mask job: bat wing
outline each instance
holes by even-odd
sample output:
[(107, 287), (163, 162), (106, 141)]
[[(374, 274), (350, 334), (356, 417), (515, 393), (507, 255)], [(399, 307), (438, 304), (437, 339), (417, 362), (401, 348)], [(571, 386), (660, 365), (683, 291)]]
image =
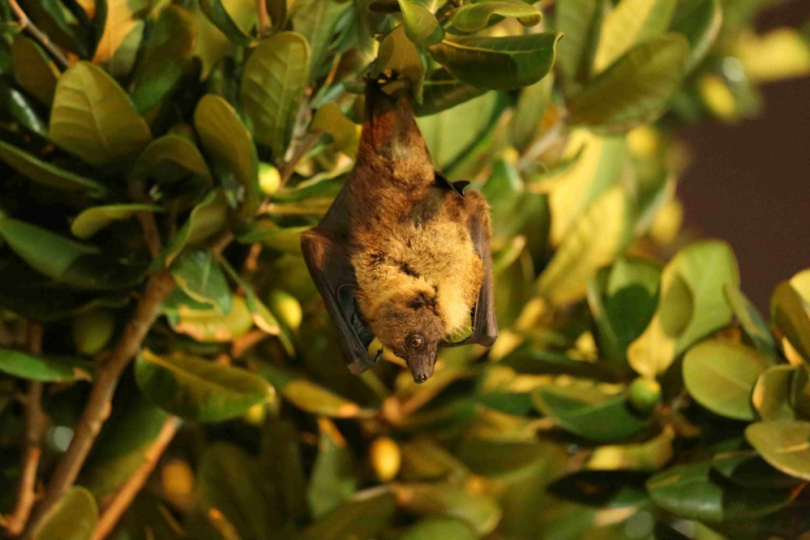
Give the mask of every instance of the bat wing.
[(374, 336), (358, 309), (355, 294), (357, 286), (354, 268), (346, 251), (346, 238), (340, 233), (345, 229), (347, 217), (341, 210), (341, 205), (337, 205), (334, 211), (330, 211), (318, 227), (304, 233), (301, 240), (302, 250), (309, 271), (325, 303), (328, 312), (337, 330), (340, 348), (351, 372), (355, 374), (359, 374), (371, 367), (380, 359), (381, 349), (374, 358), (369, 355), (367, 350)]
[[(479, 191), (471, 191), (466, 194), (465, 198), (469, 211), (469, 215), (467, 223), (474, 249), (484, 263), (484, 277), (473, 313), (472, 334), (462, 341), (445, 344), (445, 346), (456, 346), (474, 343), (489, 347), (494, 343), (498, 336), (498, 327), (494, 309), (494, 287), (490, 243), (491, 232), (489, 218), (489, 211), (486, 201)], [(463, 185), (456, 181), (459, 188), (463, 189)]]

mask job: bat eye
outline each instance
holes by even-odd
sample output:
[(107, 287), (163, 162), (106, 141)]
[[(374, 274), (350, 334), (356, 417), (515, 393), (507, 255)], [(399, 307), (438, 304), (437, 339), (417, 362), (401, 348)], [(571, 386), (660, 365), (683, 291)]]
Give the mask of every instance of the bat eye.
[(411, 348), (415, 349), (419, 349), (423, 346), (424, 340), (421, 336), (417, 335), (413, 336), (409, 339), (409, 344)]

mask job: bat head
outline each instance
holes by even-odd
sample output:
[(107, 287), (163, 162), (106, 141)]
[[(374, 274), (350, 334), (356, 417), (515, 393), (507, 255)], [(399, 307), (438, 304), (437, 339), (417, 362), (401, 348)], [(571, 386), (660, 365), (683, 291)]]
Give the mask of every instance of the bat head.
[(384, 345), (392, 350), (395, 355), (405, 360), (413, 376), (415, 382), (420, 383), (425, 382), (433, 373), (440, 343), (445, 334), (445, 324), (435, 312), (435, 302), (431, 302), (431, 298), (423, 292), (397, 294), (381, 306), (377, 317), (371, 321), (372, 330)]

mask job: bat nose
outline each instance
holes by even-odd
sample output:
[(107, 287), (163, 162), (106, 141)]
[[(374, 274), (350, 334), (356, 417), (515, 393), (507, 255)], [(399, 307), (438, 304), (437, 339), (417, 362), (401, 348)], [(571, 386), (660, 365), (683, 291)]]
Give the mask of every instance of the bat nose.
[(414, 377), (414, 381), (418, 384), (424, 383), (428, 378), (428, 375), (424, 373), (420, 373), (422, 374), (415, 374)]

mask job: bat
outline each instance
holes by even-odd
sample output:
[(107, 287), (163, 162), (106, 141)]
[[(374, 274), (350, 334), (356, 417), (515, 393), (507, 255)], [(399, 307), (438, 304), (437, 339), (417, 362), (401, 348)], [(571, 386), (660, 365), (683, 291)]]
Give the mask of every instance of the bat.
[[(373, 79), (366, 83), (366, 109), (356, 162), (343, 187), (318, 225), (301, 236), (302, 251), (308, 268), (338, 332), (341, 351), (352, 374), (360, 374), (380, 360), (382, 349), (373, 358), (367, 351), (375, 336), (397, 356), (404, 359), (416, 383), (425, 382), (433, 373), (439, 348), (475, 343), (491, 347), (498, 335), (494, 306), (490, 243), (491, 233), (488, 203), (479, 191), (463, 191), (468, 182), (451, 182), (436, 171), (407, 99), (388, 96)], [(470, 336), (455, 343), (447, 339), (471, 326)]]

